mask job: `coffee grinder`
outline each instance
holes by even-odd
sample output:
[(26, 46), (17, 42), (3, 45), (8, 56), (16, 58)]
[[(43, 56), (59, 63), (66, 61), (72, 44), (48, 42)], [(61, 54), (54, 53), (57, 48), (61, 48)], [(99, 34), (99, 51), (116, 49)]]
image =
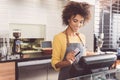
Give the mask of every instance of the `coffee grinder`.
[(21, 56), (21, 41), (19, 37), (21, 36), (21, 34), (18, 30), (18, 32), (13, 32), (13, 35), (15, 38), (13, 42), (13, 45), (12, 50), (13, 54), (20, 54)]

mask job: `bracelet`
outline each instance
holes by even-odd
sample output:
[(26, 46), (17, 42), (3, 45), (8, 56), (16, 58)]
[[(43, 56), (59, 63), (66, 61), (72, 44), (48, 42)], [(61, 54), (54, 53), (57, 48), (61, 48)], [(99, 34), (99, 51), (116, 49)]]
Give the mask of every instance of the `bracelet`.
[(71, 60), (69, 60), (70, 64), (72, 64), (74, 62)]

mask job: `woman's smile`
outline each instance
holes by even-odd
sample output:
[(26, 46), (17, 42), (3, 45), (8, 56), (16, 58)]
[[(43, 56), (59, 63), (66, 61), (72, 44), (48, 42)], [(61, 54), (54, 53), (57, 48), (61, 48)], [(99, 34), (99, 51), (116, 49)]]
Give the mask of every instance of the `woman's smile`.
[(73, 32), (77, 32), (80, 28), (81, 27), (83, 26), (84, 22), (84, 18), (80, 15), (75, 15), (77, 16), (73, 16), (69, 19), (68, 23), (69, 21), (69, 26), (72, 30)]

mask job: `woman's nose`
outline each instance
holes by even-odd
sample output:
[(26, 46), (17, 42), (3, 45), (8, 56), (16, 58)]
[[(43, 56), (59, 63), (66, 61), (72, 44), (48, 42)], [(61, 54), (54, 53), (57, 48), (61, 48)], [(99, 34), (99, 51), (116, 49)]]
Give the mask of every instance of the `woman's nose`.
[(77, 23), (77, 27), (80, 27), (81, 25), (81, 23)]

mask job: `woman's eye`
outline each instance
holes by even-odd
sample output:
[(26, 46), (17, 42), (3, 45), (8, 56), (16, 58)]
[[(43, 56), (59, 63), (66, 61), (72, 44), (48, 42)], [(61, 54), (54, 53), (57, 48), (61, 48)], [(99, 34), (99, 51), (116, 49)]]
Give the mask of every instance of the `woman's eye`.
[(85, 21), (80, 21), (81, 24), (85, 23), (83, 22)]
[(73, 22), (77, 22), (77, 20), (73, 20)]
[[(74, 19), (73, 18), (73, 22), (78, 23), (78, 20)], [(83, 24), (84, 22), (84, 20), (82, 20), (81, 19), (80, 24)]]

